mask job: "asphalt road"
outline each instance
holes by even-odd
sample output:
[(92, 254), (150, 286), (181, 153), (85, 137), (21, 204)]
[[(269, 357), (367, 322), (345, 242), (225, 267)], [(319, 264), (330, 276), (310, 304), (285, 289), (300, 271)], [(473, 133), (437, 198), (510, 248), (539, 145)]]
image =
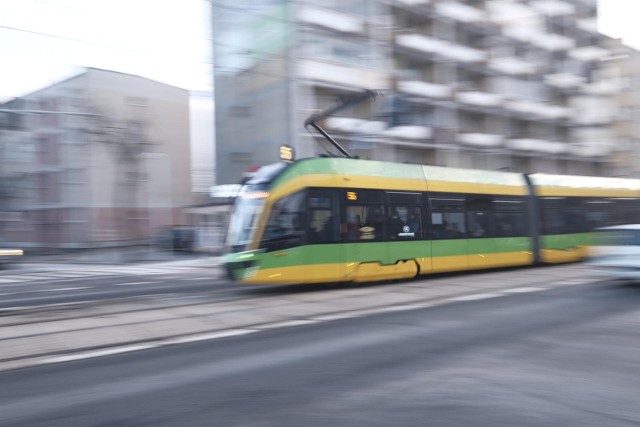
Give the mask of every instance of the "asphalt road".
[(19, 270), (3, 271), (0, 275), (0, 309), (57, 304), (100, 301), (129, 298), (142, 296), (147, 297), (159, 296), (194, 295), (210, 297), (213, 292), (222, 298), (237, 294), (237, 287), (228, 281), (220, 278), (220, 269), (208, 268), (139, 267), (120, 267), (96, 269), (78, 270), (73, 269), (53, 271), (40, 270), (24, 271)]
[(0, 373), (0, 425), (23, 426), (337, 426), (624, 426), (640, 424), (640, 408), (637, 395), (640, 371), (640, 287), (604, 284), (593, 286), (579, 286), (485, 300), (459, 302), (423, 309), (272, 330), (254, 334)]

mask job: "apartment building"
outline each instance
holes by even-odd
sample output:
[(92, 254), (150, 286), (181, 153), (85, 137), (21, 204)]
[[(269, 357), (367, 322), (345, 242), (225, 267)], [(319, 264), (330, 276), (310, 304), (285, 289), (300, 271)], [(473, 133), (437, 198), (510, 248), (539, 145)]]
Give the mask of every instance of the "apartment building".
[(214, 33), (218, 183), (236, 183), (247, 170), (277, 160), (278, 146), (285, 143), (295, 148), (298, 158), (323, 153), (325, 148), (303, 129), (304, 118), (344, 96), (366, 88), (382, 90), (385, 94), (375, 102), (354, 107), (324, 123), (348, 150), (361, 158), (484, 169), (593, 175), (627, 175), (631, 172), (622, 162), (619, 119), (620, 65), (615, 53), (620, 43), (597, 32), (597, 0), (317, 0), (220, 1), (213, 4)]
[(183, 224), (186, 220), (183, 208), (191, 204), (189, 97), (188, 91), (137, 76), (90, 68), (73, 77), (0, 105), (0, 116), (4, 117), (4, 124), (0, 128), (0, 178), (3, 185), (0, 200), (0, 237), (28, 248), (87, 248), (144, 242), (165, 227)]

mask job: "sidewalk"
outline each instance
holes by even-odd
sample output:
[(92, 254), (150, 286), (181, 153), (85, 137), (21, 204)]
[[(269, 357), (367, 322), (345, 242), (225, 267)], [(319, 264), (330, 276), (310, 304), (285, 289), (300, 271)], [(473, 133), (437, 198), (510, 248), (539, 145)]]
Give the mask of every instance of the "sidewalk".
[(566, 265), (428, 278), (411, 282), (355, 287), (325, 288), (318, 286), (267, 288), (254, 287), (255, 293), (246, 298), (229, 301), (204, 300), (197, 302), (178, 302), (170, 300), (136, 300), (116, 303), (60, 306), (55, 309), (0, 310), (0, 370), (47, 364), (181, 343), (257, 332), (268, 329), (314, 323), (386, 312), (412, 309), (470, 300), (502, 297), (516, 293), (527, 293), (591, 282), (595, 280), (581, 264)]

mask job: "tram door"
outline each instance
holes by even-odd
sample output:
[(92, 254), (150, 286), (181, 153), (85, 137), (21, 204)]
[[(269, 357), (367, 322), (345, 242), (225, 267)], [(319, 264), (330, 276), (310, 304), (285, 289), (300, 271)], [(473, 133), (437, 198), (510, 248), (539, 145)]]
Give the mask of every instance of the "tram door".
[(326, 189), (309, 189), (307, 201), (308, 210), (307, 214), (308, 222), (307, 226), (308, 246), (308, 282), (314, 282), (341, 281), (344, 276), (344, 248), (340, 243), (341, 239), (340, 228), (340, 216), (338, 200), (338, 195), (334, 190)]
[(465, 201), (464, 196), (455, 194), (432, 193), (430, 197), (431, 217), (432, 259), (433, 273), (464, 270), (468, 268), (468, 261), (467, 234), (465, 216)]

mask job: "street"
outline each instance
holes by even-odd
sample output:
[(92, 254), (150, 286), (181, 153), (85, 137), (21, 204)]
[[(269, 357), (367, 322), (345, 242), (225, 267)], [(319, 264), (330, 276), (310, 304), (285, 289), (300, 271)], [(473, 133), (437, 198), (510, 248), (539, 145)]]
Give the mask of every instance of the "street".
[(0, 309), (109, 300), (143, 296), (148, 297), (156, 295), (204, 293), (212, 291), (230, 291), (234, 288), (230, 283), (219, 280), (220, 272), (215, 268), (175, 265), (169, 264), (118, 266), (74, 266), (70, 269), (26, 267), (0, 272)]
[(602, 282), (476, 300), (460, 300), (432, 307), (336, 320), (269, 330), (252, 334), (4, 372), (0, 374), (0, 424), (15, 426), (102, 426), (107, 425), (200, 426), (204, 425), (315, 426), (427, 425), (432, 426), (529, 426), (638, 425), (640, 414), (637, 404), (637, 385), (640, 381), (640, 289), (634, 286)]

